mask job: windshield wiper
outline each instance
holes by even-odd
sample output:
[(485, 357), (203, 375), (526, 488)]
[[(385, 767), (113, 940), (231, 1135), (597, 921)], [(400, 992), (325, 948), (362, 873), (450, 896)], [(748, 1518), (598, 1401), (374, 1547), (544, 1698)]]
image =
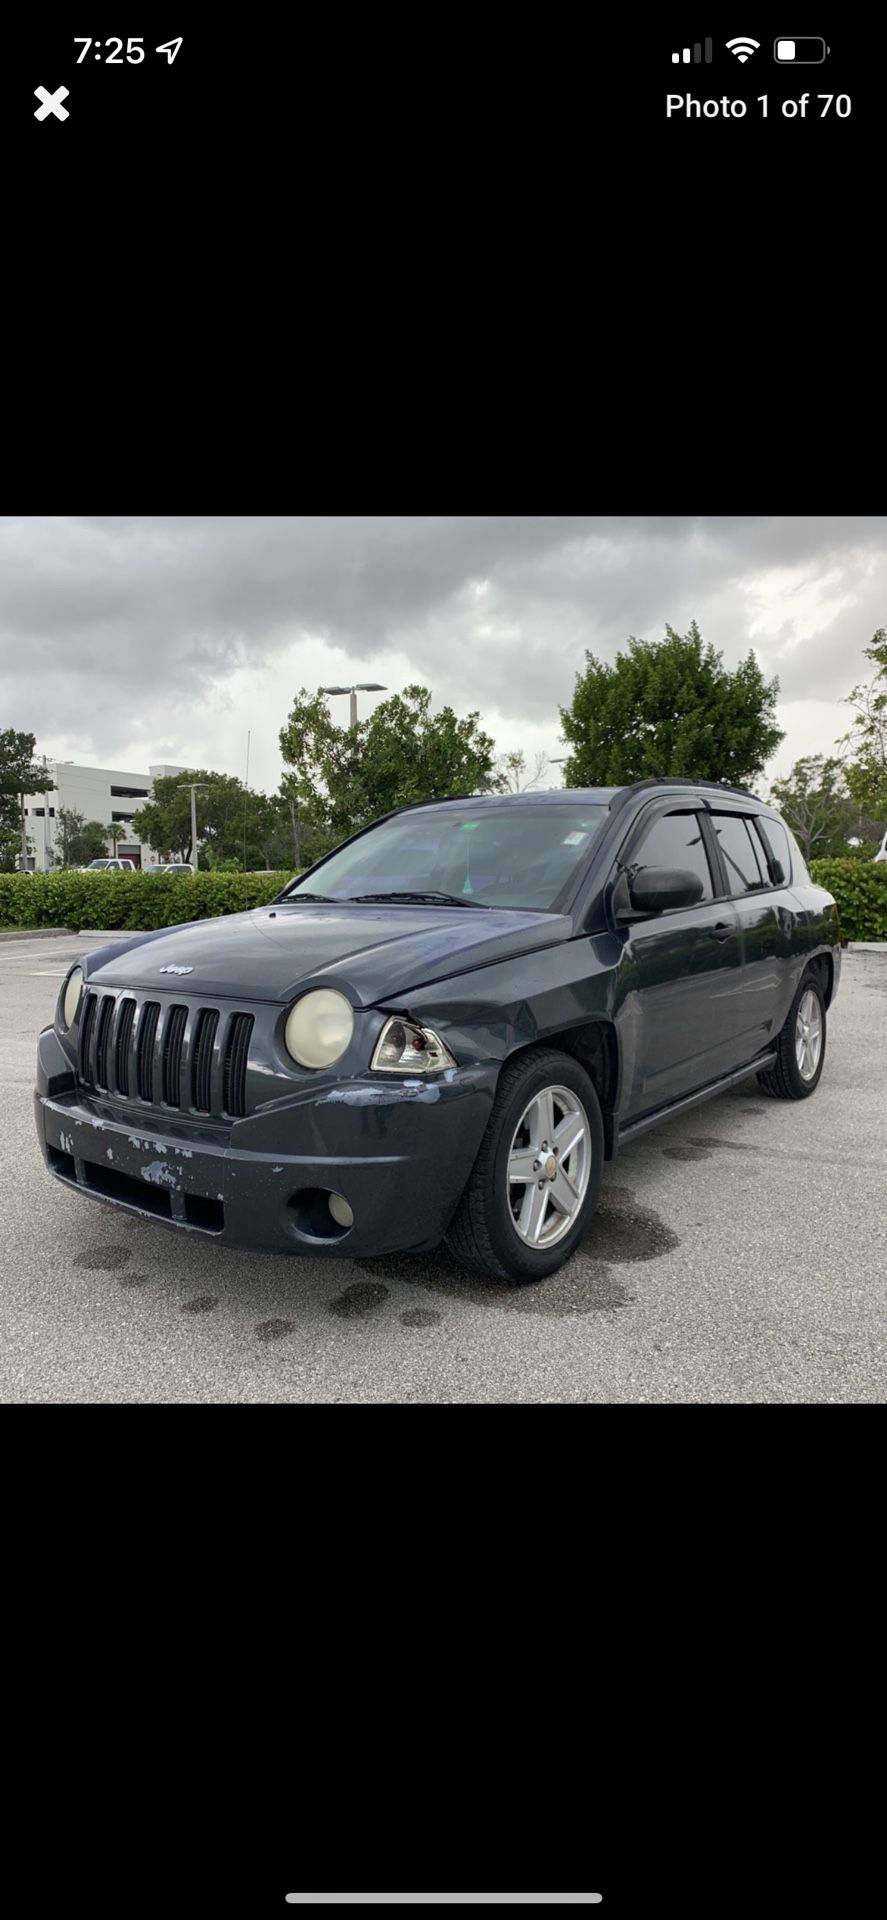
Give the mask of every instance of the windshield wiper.
[(282, 897), (284, 898), (278, 904), (290, 904), (299, 900), (305, 900), (335, 903), (333, 897), (308, 891), (303, 891)]
[(424, 904), (444, 904), (486, 910), (491, 910), (485, 903), (472, 899), (443, 892), (429, 891), (387, 891), (376, 893), (369, 893), (349, 897), (353, 903), (368, 902), (396, 902), (400, 901)]

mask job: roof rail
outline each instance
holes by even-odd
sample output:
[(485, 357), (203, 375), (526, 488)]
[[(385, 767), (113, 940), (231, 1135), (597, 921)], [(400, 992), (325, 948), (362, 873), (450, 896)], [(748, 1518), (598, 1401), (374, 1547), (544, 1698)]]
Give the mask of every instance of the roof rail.
[(767, 804), (751, 791), (721, 780), (698, 779), (682, 776), (650, 776), (622, 788), (611, 804), (611, 812), (618, 810), (634, 795), (645, 790), (666, 788), (713, 789), (725, 794), (732, 794), (754, 801), (756, 805)]

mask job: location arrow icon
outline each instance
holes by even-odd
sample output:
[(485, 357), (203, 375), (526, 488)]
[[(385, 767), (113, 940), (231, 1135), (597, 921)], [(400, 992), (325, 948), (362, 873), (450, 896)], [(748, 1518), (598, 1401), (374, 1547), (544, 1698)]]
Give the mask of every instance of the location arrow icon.
[(155, 51), (167, 54), (168, 62), (171, 66), (176, 55), (182, 44), (182, 36), (155, 48)]

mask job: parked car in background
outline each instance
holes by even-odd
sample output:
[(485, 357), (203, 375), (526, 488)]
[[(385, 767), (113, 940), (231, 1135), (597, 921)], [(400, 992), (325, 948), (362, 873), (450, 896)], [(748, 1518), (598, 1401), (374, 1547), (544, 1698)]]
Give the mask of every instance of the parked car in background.
[(874, 857), (875, 861), (887, 861), (887, 832), (886, 832)]
[(192, 863), (182, 862), (169, 862), (167, 863), (157, 863), (147, 867), (142, 870), (151, 874), (160, 874), (165, 876), (174, 875), (187, 875), (192, 874), (197, 870)]
[(116, 857), (112, 858), (97, 858), (79, 870), (83, 871), (136, 871), (135, 864), (131, 858)]
[(592, 1224), (604, 1163), (651, 1125), (755, 1075), (767, 1095), (798, 1102), (814, 1094), (825, 1062), (827, 1013), (841, 977), (840, 936), (834, 897), (812, 881), (796, 842), (775, 809), (724, 783), (670, 779), (616, 787), (452, 799), (400, 809), (353, 836), (258, 909), (117, 938), (67, 971), (52, 1024), (39, 1035), (35, 1119), (48, 1171), (71, 1191), (224, 1243), (356, 1259), (447, 1244), (460, 1262), (502, 1282), (538, 1282), (565, 1263)]

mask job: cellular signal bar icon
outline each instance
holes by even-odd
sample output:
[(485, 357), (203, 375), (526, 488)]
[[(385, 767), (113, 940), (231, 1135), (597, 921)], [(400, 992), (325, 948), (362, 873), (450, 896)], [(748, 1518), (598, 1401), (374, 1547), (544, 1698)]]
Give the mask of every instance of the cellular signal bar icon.
[[(698, 65), (703, 59), (702, 47), (700, 43), (694, 43), (693, 49), (686, 47), (680, 52), (673, 53), (671, 57), (673, 64), (690, 64), (691, 60)], [(712, 60), (712, 38), (706, 38), (704, 45), (704, 61), (710, 64)]]

